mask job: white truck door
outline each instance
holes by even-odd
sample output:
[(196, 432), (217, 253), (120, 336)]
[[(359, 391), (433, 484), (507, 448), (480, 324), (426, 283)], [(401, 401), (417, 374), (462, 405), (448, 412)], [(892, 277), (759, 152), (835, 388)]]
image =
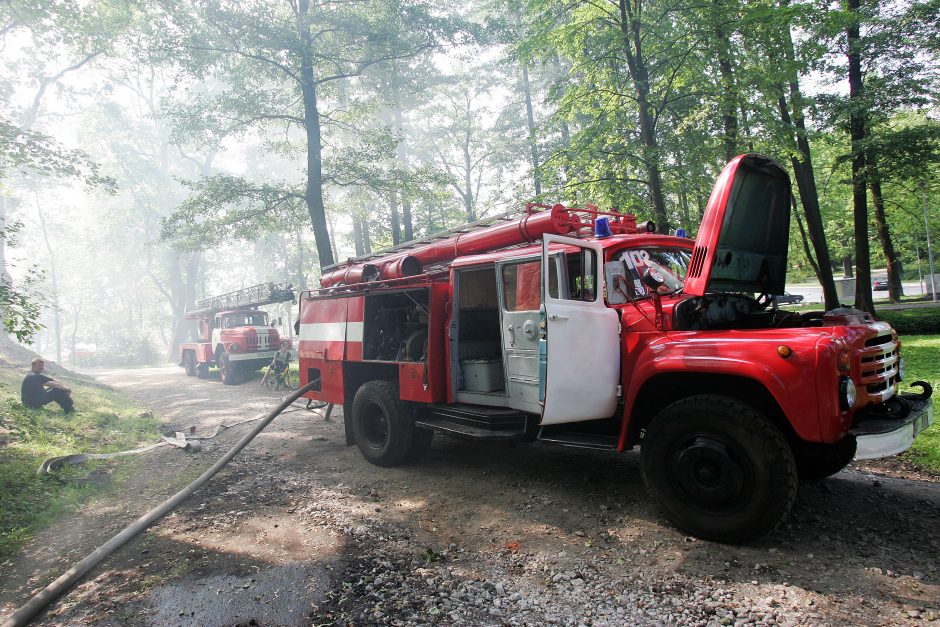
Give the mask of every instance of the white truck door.
[(541, 262), (539, 258), (522, 259), (496, 263), (502, 342), (502, 350), (506, 380), (506, 403), (511, 408), (535, 414), (542, 413), (539, 395), (540, 386), (539, 329), (541, 297)]
[[(555, 235), (544, 235), (542, 247), (542, 296), (545, 330), (540, 341), (540, 395), (543, 401), (541, 425), (609, 418), (617, 407), (617, 389), (620, 382), (620, 354), (619, 317), (616, 311), (607, 307), (604, 301), (603, 252), (601, 244)], [(569, 264), (562, 274), (565, 285), (549, 289), (549, 247), (554, 242), (579, 249), (568, 254)]]

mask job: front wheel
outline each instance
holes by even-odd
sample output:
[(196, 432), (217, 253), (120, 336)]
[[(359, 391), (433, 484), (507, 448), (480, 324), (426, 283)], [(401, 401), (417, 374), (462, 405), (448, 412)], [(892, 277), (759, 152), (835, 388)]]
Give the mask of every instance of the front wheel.
[(654, 418), (647, 428), (642, 444), (641, 465), (644, 480), (649, 491), (669, 519), (679, 528), (698, 537), (732, 543), (744, 542), (767, 534), (779, 525), (790, 511), (797, 494), (797, 474), (795, 460), (786, 439), (767, 417), (743, 402), (727, 397), (711, 395), (687, 397), (669, 405)]
[(412, 449), (415, 429), (412, 417), (406, 406), (399, 400), (397, 383), (390, 381), (370, 381), (363, 384), (357, 391), (352, 404), (352, 425), (356, 443), (364, 457), (373, 464), (386, 467), (398, 465), (407, 458)]
[(185, 350), (183, 357), (183, 363), (185, 370), (186, 376), (196, 376), (197, 370), (195, 355), (194, 351), (190, 350)]
[(221, 380), (224, 385), (235, 385), (237, 382), (237, 369), (235, 364), (231, 362), (231, 361), (226, 353), (218, 353), (216, 361), (219, 368)]

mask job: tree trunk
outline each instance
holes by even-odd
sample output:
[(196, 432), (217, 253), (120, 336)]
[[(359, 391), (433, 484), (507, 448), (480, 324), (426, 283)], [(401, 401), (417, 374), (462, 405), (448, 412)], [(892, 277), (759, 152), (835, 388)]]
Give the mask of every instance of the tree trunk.
[(727, 9), (724, 5), (722, 0), (712, 0), (712, 17), (717, 55), (718, 66), (721, 79), (721, 94), (719, 104), (723, 127), (723, 141), (725, 153), (725, 160), (729, 161), (737, 155), (737, 131), (738, 123), (736, 114), (738, 109), (736, 89), (732, 62), (730, 56), (731, 43), (724, 22), (727, 15)]
[(853, 258), (850, 254), (842, 257), (843, 275), (844, 278), (854, 278), (854, 267)]
[(639, 15), (635, 15), (632, 8), (629, 4), (630, 0), (619, 0), (621, 33), (623, 40), (623, 48), (636, 95), (644, 165), (647, 173), (651, 201), (653, 205), (655, 222), (664, 232), (668, 232), (669, 228), (665, 207), (659, 164), (659, 150), (655, 132), (655, 123), (649, 99), (650, 85), (648, 70), (642, 53)]
[(76, 337), (78, 333), (80, 314), (83, 304), (83, 295), (80, 291), (79, 296), (79, 301), (75, 310), (72, 333), (71, 336), (71, 365), (74, 366), (78, 365), (76, 358)]
[(195, 330), (194, 321), (185, 319), (186, 312), (194, 308), (195, 303), (196, 287), (200, 276), (202, 260), (202, 253), (191, 253), (185, 257), (185, 272), (181, 268), (183, 257), (175, 254), (169, 265), (170, 289), (170, 299), (173, 327), (167, 348), (166, 360), (171, 363), (177, 361), (180, 344), (191, 339)]
[(884, 202), (879, 174), (874, 165), (874, 159), (869, 156), (869, 185), (873, 201), (877, 231), (886, 262), (888, 284), (889, 290), (889, 300), (895, 303), (899, 302), (903, 293), (901, 282), (901, 265), (900, 258), (894, 247), (887, 222), (885, 212)]
[(391, 226), (392, 244), (397, 245), (401, 243), (401, 235), (400, 220), (397, 201), (397, 195), (394, 189), (388, 191), (388, 200), (391, 218)]
[(356, 216), (353, 219), (353, 225), (352, 223), (355, 253), (357, 257), (364, 255), (364, 249), (363, 244), (360, 218)]
[[(401, 223), (402, 231), (400, 239), (405, 242), (411, 241), (414, 237), (413, 223), (411, 201), (404, 185), (400, 185), (399, 189), (401, 197)], [(396, 146), (396, 154), (399, 164), (406, 176), (409, 171), (407, 151), (407, 147), (403, 141)], [(404, 137), (403, 120), (400, 98), (396, 96), (394, 112), (396, 131), (400, 136)]]
[(334, 264), (334, 259), (325, 212), (322, 185), (322, 150), (320, 122), (316, 90), (317, 86), (314, 78), (312, 53), (313, 45), (309, 21), (309, 0), (298, 0), (300, 38), (303, 44), (301, 54), (301, 87), (304, 110), (304, 117), (307, 145), (307, 181), (305, 198), (314, 234), (321, 269)]
[(462, 195), (464, 201), (467, 223), (471, 223), (477, 220), (474, 210), (474, 199), (472, 185), (472, 174), (473, 166), (469, 148), (470, 136), (470, 132), (467, 131), (463, 148), (464, 162), (464, 189)]
[(868, 218), (866, 184), (866, 159), (864, 143), (866, 138), (865, 117), (862, 111), (863, 103), (863, 87), (860, 51), (859, 0), (847, 0), (848, 9), (853, 15), (852, 21), (846, 29), (847, 39), (849, 92), (850, 106), (850, 130), (852, 150), (852, 185), (856, 270), (856, 292), (855, 307), (874, 314), (871, 288), (870, 255), (868, 235)]
[[(820, 270), (810, 248), (806, 232), (797, 207), (795, 198), (791, 197), (791, 209), (794, 217), (797, 223), (801, 238), (802, 247), (807, 259), (814, 271), (817, 277), (820, 275)], [(834, 308), (827, 305), (826, 308), (830, 309)]]
[(297, 258), (295, 278), (293, 284), (296, 289), (303, 289), (306, 285), (305, 261), (306, 253), (302, 234), (299, 229), (295, 229), (294, 233), (297, 250)]
[(52, 290), (52, 303), (56, 352), (56, 363), (62, 365), (62, 332), (60, 316), (60, 310), (59, 295), (57, 283), (57, 275), (55, 261), (55, 255), (49, 239), (47, 225), (39, 201), (38, 193), (34, 193), (37, 210), (42, 233), (49, 257), (49, 265)]
[(522, 76), (522, 86), (527, 118), (527, 137), (529, 145), (534, 189), (536, 196), (541, 196), (542, 192), (541, 177), (539, 170), (540, 160), (531, 94), (531, 88), (529, 79), (528, 70), (525, 64), (521, 64)]
[[(822, 219), (814, 173), (808, 136), (805, 122), (804, 103), (796, 71), (793, 41), (788, 24), (783, 36), (784, 54), (790, 68), (788, 83), (790, 102), (788, 107), (782, 88), (778, 103), (778, 107), (782, 120), (795, 136), (796, 151), (790, 158), (799, 191), (809, 237), (813, 245), (817, 262), (814, 266), (817, 278), (823, 290), (823, 298), (826, 309), (836, 308), (840, 304), (832, 273), (832, 264)], [(789, 0), (781, 0), (780, 7), (786, 9), (789, 5)], [(792, 108), (792, 121), (790, 114)]]

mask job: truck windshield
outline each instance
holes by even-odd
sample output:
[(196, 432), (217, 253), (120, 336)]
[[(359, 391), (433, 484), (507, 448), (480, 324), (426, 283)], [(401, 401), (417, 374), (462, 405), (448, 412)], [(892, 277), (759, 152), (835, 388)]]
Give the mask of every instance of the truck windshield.
[(259, 311), (254, 313), (248, 313), (230, 314), (225, 317), (223, 324), (224, 328), (233, 328), (241, 326), (267, 326), (267, 314)]
[(682, 248), (651, 247), (628, 249), (616, 253), (613, 259), (613, 267), (608, 273), (608, 290), (609, 302), (615, 303), (648, 295), (649, 289), (642, 282), (643, 272), (647, 269), (657, 270), (663, 277), (665, 281), (659, 290), (661, 294), (679, 291), (683, 286), (691, 254), (689, 250)]

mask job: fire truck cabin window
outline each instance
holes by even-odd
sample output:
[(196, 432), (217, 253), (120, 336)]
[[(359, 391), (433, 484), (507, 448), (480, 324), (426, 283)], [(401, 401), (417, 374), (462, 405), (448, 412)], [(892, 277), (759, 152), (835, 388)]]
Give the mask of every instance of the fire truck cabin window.
[(502, 280), (506, 311), (531, 311), (539, 309), (540, 299), (541, 261), (534, 261), (504, 266)]
[(592, 302), (596, 300), (597, 270), (596, 251), (582, 248), (579, 252), (567, 254), (568, 299)]
[(659, 288), (659, 293), (669, 293), (677, 291), (683, 287), (691, 252), (683, 248), (645, 248), (624, 250), (614, 254), (614, 261), (620, 261), (623, 265), (623, 280), (617, 279), (607, 288), (613, 293), (608, 296), (611, 303), (624, 302), (623, 297), (630, 299), (647, 296), (649, 291), (642, 281), (642, 275), (648, 269), (658, 270), (663, 276), (666, 282)]
[(267, 326), (267, 315), (263, 312), (251, 312), (249, 313), (240, 313), (226, 315), (224, 321), (223, 328), (233, 328), (241, 326)]
[[(530, 261), (507, 265), (502, 268), (502, 282), (505, 311), (537, 311), (540, 305), (541, 295), (541, 263), (539, 259)], [(549, 280), (549, 295), (554, 298), (558, 298), (558, 262), (554, 257), (551, 261), (552, 270)]]

